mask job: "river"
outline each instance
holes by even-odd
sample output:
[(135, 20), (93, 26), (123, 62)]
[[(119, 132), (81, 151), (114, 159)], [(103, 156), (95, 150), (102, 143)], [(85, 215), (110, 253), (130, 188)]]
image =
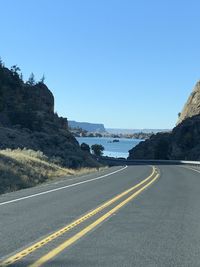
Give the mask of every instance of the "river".
[(102, 137), (101, 138), (95, 137), (78, 137), (76, 138), (79, 143), (79, 144), (84, 143), (88, 144), (91, 148), (91, 145), (96, 144), (102, 144), (105, 149), (103, 153), (104, 156), (117, 157), (115, 158), (122, 157), (127, 158), (129, 154), (128, 151), (132, 148), (134, 147), (143, 140), (137, 139), (132, 139), (122, 138), (116, 139), (120, 141), (118, 142), (113, 142), (114, 138)]

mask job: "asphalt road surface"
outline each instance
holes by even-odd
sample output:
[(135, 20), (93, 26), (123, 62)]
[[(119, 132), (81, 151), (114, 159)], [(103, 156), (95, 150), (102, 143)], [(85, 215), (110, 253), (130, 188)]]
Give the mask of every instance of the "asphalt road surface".
[(49, 266), (88, 266), (120, 266), (143, 266), (160, 267), (171, 266), (189, 267), (200, 266), (200, 170), (186, 166), (164, 165), (153, 166), (141, 165), (125, 166), (113, 167), (96, 173), (49, 183), (33, 188), (7, 194), (0, 196), (0, 266), (30, 267)]

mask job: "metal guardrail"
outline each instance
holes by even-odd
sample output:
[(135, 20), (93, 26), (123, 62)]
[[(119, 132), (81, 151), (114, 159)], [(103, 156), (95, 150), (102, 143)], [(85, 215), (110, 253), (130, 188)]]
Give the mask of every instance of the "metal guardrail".
[(200, 161), (195, 161), (177, 160), (132, 160), (112, 158), (105, 157), (101, 157), (99, 160), (110, 165), (120, 165), (118, 164), (125, 165), (123, 164), (129, 165), (146, 164), (164, 164), (169, 165), (167, 164), (174, 165), (188, 165), (200, 167)]

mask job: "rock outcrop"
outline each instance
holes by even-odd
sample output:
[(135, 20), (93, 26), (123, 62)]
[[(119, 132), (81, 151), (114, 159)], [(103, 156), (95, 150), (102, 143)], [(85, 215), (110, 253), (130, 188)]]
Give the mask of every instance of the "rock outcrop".
[(77, 141), (68, 130), (68, 122), (66, 118), (59, 117), (54, 111), (54, 96), (48, 88), (43, 82), (35, 83), (24, 83), (17, 72), (16, 68), (10, 70), (1, 64), (0, 65), (0, 149), (10, 148), (12, 149), (25, 147), (30, 149), (39, 150), (51, 158), (68, 167), (76, 168), (84, 166), (94, 166), (98, 164), (89, 153), (82, 151)]
[(197, 115), (200, 115), (200, 81), (198, 81), (195, 86), (186, 103), (182, 111), (179, 115), (179, 119), (178, 120), (177, 125), (179, 124), (187, 118)]
[(180, 116), (178, 125), (169, 133), (159, 133), (153, 136), (149, 139), (145, 141), (140, 143), (135, 147), (129, 151), (129, 155), (128, 159), (162, 159), (166, 160), (170, 159), (175, 160), (200, 160), (200, 82), (198, 82), (192, 94), (189, 98), (184, 108), (181, 116)]
[(175, 160), (200, 160), (200, 115), (191, 117), (185, 120), (173, 129), (171, 133), (159, 133), (153, 136), (149, 139), (145, 141), (140, 143), (135, 147), (129, 151), (129, 159), (161, 159), (166, 160), (170, 159)]
[(74, 128), (80, 128), (86, 131), (91, 132), (98, 133), (102, 133), (106, 132), (104, 125), (99, 123), (93, 123), (83, 122), (69, 121), (69, 127)]

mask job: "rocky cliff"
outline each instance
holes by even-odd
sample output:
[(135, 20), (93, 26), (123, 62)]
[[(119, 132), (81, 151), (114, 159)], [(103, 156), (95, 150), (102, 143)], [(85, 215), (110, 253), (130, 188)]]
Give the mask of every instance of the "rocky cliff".
[(153, 135), (150, 139), (140, 143), (135, 147), (129, 151), (129, 159), (163, 159), (192, 160), (200, 160), (200, 111), (200, 92), (200, 83), (198, 82), (193, 92), (189, 98), (187, 102), (179, 119), (178, 125), (173, 129), (171, 133), (160, 133)]
[(106, 132), (104, 125), (99, 123), (93, 123), (83, 122), (69, 121), (69, 127), (74, 128), (80, 128), (89, 132), (103, 133)]
[(81, 150), (79, 144), (69, 131), (67, 119), (58, 116), (54, 111), (54, 96), (48, 88), (43, 82), (36, 83), (32, 81), (26, 83), (21, 79), (16, 66), (9, 69), (0, 64), (0, 149), (11, 148), (24, 148), (24, 147), (36, 150), (41, 150), (42, 152), (56, 161), (68, 167), (94, 166), (97, 164), (90, 154)]
[(181, 123), (181, 122), (187, 118), (200, 114), (200, 81), (198, 81), (195, 86), (192, 92), (183, 108), (182, 112), (179, 114), (179, 118), (177, 124)]

